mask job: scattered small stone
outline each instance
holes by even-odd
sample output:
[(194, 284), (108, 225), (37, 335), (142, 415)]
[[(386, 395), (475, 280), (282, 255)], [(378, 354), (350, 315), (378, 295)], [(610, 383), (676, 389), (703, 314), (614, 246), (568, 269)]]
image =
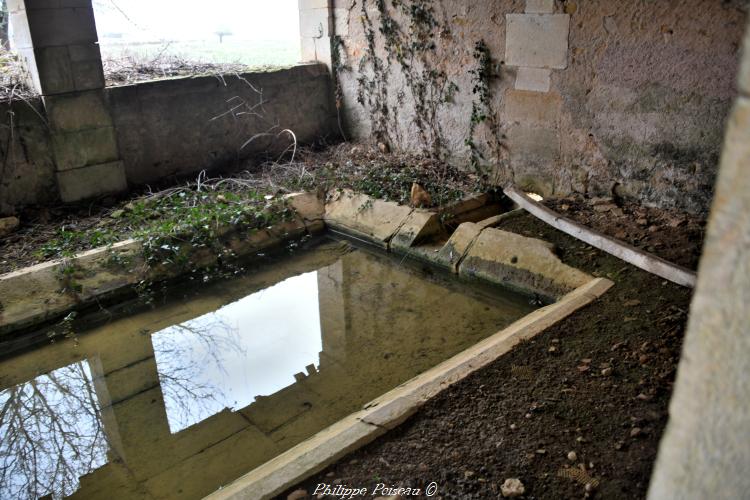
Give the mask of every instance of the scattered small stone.
[(615, 351), (624, 346), (627, 345), (627, 341), (623, 341), (614, 344), (611, 349), (611, 351)]
[(633, 300), (628, 300), (623, 303), (623, 306), (628, 307), (633, 307), (637, 306), (641, 304), (641, 301), (637, 299), (631, 299)]
[(624, 215), (624, 211), (619, 207), (615, 206), (612, 208), (610, 208), (610, 212), (616, 216), (621, 217), (625, 216)]
[(584, 488), (586, 493), (591, 493), (596, 490), (596, 485), (592, 482), (587, 482)]
[(508, 498), (512, 498), (520, 496), (524, 494), (525, 488), (523, 484), (519, 479), (515, 478), (510, 478), (505, 480), (501, 487), (501, 492), (504, 497)]
[(633, 427), (635, 428), (632, 428), (630, 433), (630, 437), (633, 438), (640, 436), (642, 432), (642, 429), (638, 427)]
[(512, 424), (511, 423), (509, 427), (511, 430), (515, 430), (517, 429), (517, 425), (513, 423)]
[(575, 462), (577, 459), (577, 453), (574, 451), (570, 451), (567, 455), (567, 459), (572, 462)]
[(294, 491), (287, 496), (287, 500), (300, 500), (308, 497), (308, 492), (303, 489), (299, 489)]
[(612, 367), (608, 367), (601, 370), (601, 375), (605, 377), (607, 377), (611, 375), (612, 373)]
[(220, 194), (216, 197), (216, 201), (222, 203), (226, 203), (227, 201), (226, 197), (224, 195)]
[(526, 419), (528, 419), (532, 418), (532, 414), (530, 413), (526, 413), (525, 416)]
[(332, 471), (328, 472), (325, 476), (325, 477), (330, 478), (334, 477), (335, 475), (336, 474)]
[(555, 346), (551, 346), (548, 348), (548, 352), (550, 353), (554, 353), (557, 352), (557, 348)]
[(643, 393), (639, 393), (641, 394), (638, 394), (637, 399), (644, 401), (648, 401), (652, 399), (651, 396), (649, 396)]
[(352, 465), (356, 465), (360, 462), (359, 461), (358, 459), (353, 459), (349, 461), (349, 464)]
[(17, 229), (21, 221), (16, 217), (3, 217), (0, 221), (0, 238), (4, 238)]
[(581, 359), (581, 362), (585, 364), (589, 364), (593, 361), (592, 360), (591, 358), (583, 358), (585, 359)]
[(567, 204), (563, 204), (560, 206), (560, 210), (563, 211), (568, 211), (570, 208), (571, 207)]
[(113, 211), (111, 214), (111, 218), (118, 219), (122, 217), (123, 216), (125, 211), (121, 209), (120, 209)]
[(581, 365), (576, 368), (580, 371), (578, 372), (585, 372), (589, 370), (590, 368), (590, 366), (588, 365)]
[(385, 154), (389, 152), (390, 150), (389, 146), (386, 143), (380, 142), (378, 144), (378, 149), (379, 149), (381, 153)]
[(535, 453), (540, 455), (544, 455), (546, 454), (546, 450), (544, 449), (537, 449), (535, 452)]
[(587, 441), (584, 437), (580, 436), (579, 435), (576, 439), (577, 442), (582, 443), (588, 442)]
[(464, 478), (466, 479), (470, 479), (474, 477), (475, 476), (475, 472), (470, 470), (466, 470), (465, 472), (464, 470)]
[(648, 362), (649, 356), (646, 354), (642, 354), (639, 358), (639, 363), (642, 365), (646, 364)]

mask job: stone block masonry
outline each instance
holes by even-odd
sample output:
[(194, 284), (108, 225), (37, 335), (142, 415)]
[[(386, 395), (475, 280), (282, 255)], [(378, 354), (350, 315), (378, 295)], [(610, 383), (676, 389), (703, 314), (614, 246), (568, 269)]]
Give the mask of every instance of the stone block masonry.
[(506, 38), (506, 64), (513, 66), (536, 68), (561, 69), (567, 68), (567, 58), (569, 23), (570, 17), (565, 14), (506, 14), (507, 25)]
[(65, 202), (72, 202), (101, 195), (125, 190), (127, 186), (124, 166), (120, 158), (118, 145), (111, 115), (104, 97), (104, 78), (96, 28), (91, 0), (12, 0), (9, 4), (12, 46), (20, 53), (29, 75), (30, 82), (41, 95), (48, 118), (53, 156), (60, 198)]
[(300, 27), (301, 60), (305, 62), (319, 62), (326, 65), (330, 71), (332, 62), (332, 55), (331, 51), (334, 26), (333, 10), (330, 0), (298, 0)]

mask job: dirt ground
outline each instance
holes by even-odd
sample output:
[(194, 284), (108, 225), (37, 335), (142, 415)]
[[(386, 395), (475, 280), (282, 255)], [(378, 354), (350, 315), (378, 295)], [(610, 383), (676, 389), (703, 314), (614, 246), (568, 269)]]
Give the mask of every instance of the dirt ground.
[(700, 253), (695, 251), (695, 247), (701, 248), (705, 233), (705, 221), (703, 217), (676, 211), (645, 207), (629, 201), (596, 198), (588, 199), (578, 196), (544, 200), (547, 206), (565, 216), (610, 236), (657, 255), (679, 265), (696, 270)]
[[(553, 499), (593, 497), (611, 499), (644, 498), (661, 436), (667, 421), (667, 411), (684, 333), (691, 291), (639, 270), (547, 226), (529, 215), (509, 220), (501, 228), (554, 242), (565, 262), (595, 275), (611, 278), (616, 285), (600, 299), (448, 389), (429, 402), (406, 423), (280, 496), (283, 500), (292, 492), (302, 498), (300, 488), (311, 494), (318, 483), (374, 488), (378, 482), (397, 487), (424, 487), (434, 481), (439, 486), (435, 498), (485, 499), (502, 497), (500, 486), (509, 478), (521, 479), (526, 492), (521, 498)], [(697, 261), (701, 242), (682, 234), (683, 248), (659, 247), (663, 258), (686, 263)], [(686, 232), (686, 224), (675, 226), (674, 232)]]

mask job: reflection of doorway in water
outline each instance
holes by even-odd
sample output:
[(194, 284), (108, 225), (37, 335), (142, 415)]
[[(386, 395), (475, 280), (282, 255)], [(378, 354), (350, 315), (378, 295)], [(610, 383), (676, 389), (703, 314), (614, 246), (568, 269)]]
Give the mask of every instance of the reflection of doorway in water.
[(152, 337), (159, 375), (171, 432), (175, 433), (227, 408), (235, 410), (251, 405), (257, 395), (270, 395), (294, 383), (294, 374), (305, 370), (306, 365), (317, 364), (322, 345), (318, 301), (317, 272), (309, 272), (283, 281), (225, 306), (213, 312), (157, 332)]

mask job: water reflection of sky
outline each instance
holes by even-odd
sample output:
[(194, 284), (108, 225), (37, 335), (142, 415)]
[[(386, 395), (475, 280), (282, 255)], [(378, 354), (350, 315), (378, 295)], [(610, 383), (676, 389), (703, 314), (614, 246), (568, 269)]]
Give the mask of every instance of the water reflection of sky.
[(309, 272), (286, 280), (220, 308), (216, 311), (155, 333), (152, 338), (170, 429), (173, 433), (195, 424), (227, 407), (236, 410), (251, 404), (257, 395), (270, 395), (294, 383), (294, 374), (305, 370), (306, 365), (317, 364), (322, 345), (318, 300), (317, 272)]

